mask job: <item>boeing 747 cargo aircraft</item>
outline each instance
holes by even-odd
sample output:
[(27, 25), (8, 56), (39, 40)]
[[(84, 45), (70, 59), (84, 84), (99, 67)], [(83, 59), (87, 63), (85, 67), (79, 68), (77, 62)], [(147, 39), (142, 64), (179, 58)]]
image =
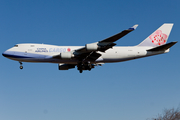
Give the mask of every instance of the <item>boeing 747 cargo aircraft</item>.
[(134, 26), (115, 35), (100, 41), (92, 43), (87, 44), (84, 46), (60, 46), (44, 44), (36, 44), (30, 43), (22, 44), (18, 44), (2, 53), (2, 55), (10, 59), (17, 61), (19, 61), (20, 65), (20, 69), (23, 69), (22, 62), (30, 62), (57, 63), (58, 65), (59, 70), (66, 70), (77, 67), (77, 68), (81, 74), (84, 70), (89, 70), (89, 71), (96, 66), (100, 65), (100, 66), (105, 63), (121, 62), (150, 56), (169, 52), (169, 48), (178, 42), (173, 42), (167, 43), (168, 38), (170, 34), (173, 24), (171, 23), (165, 23), (149, 36), (139, 44), (135, 46), (119, 46), (115, 47), (116, 43), (113, 42), (115, 42), (127, 34), (136, 29), (138, 25), (134, 25)]

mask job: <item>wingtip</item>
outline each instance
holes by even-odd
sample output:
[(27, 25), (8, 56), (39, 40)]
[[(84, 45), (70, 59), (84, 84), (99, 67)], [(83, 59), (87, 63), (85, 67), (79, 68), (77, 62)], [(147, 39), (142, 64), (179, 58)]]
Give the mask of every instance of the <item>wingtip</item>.
[(175, 43), (174, 44), (178, 43), (178, 41), (174, 41), (171, 43)]
[(128, 29), (131, 30), (135, 30), (138, 26), (138, 24), (136, 24), (130, 28)]

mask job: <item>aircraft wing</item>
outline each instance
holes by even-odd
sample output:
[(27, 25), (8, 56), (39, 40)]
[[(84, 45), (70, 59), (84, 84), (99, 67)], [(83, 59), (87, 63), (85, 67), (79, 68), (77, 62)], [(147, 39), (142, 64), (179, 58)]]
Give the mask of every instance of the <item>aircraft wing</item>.
[(116, 45), (114, 42), (121, 38), (132, 31), (136, 29), (138, 25), (137, 24), (132, 27), (117, 34), (105, 39), (95, 43), (87, 44), (86, 45), (86, 46), (75, 51), (78, 52), (82, 52), (87, 51), (87, 45), (90, 45), (94, 47), (98, 47), (97, 51), (105, 52), (107, 49), (111, 48)]
[[(77, 59), (82, 62), (87, 61), (94, 61), (100, 57), (102, 55), (97, 51), (104, 52), (110, 48), (111, 48), (116, 45), (114, 42), (121, 38), (132, 31), (136, 29), (138, 25), (136, 23), (136, 25), (117, 34), (105, 39), (98, 42), (87, 44), (83, 47), (79, 49), (72, 51), (71, 52), (71, 53), (73, 57), (73, 58)], [(61, 58), (61, 56), (57, 55), (59, 56), (54, 56), (54, 58)], [(69, 54), (69, 52), (65, 52), (67, 53), (61, 53), (64, 54)]]
[(95, 60), (101, 56), (101, 54), (97, 53), (97, 51), (104, 52), (108, 49), (111, 48), (116, 45), (114, 42), (121, 38), (132, 31), (136, 29), (138, 25), (136, 23), (136, 25), (117, 34), (105, 39), (98, 42), (87, 44), (86, 43), (85, 47), (75, 50), (73, 54), (77, 57), (75, 58), (80, 58), (81, 60), (84, 59), (90, 59)]
[(85, 61), (94, 61), (100, 57), (102, 55), (94, 51), (90, 51), (92, 52), (84, 52), (77, 55), (76, 53), (75, 58), (79, 60), (80, 61), (84, 62)]
[(101, 43), (111, 43), (116, 41), (124, 36), (137, 28), (138, 25), (137, 24), (132, 27), (119, 33), (115, 35), (105, 39), (101, 41), (98, 42)]

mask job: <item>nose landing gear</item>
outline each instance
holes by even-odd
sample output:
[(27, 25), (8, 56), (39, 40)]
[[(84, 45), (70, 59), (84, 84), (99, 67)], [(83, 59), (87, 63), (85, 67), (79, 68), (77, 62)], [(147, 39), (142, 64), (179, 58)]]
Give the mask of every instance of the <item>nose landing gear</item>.
[(20, 69), (23, 69), (22, 62), (18, 62), (20, 63)]

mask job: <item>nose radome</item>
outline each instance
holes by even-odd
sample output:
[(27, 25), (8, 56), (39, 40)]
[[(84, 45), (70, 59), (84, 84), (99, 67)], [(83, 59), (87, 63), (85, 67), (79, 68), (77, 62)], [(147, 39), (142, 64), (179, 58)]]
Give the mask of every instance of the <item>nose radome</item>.
[(9, 57), (13, 55), (12, 54), (10, 51), (6, 51), (1, 54), (5, 57)]
[(1, 54), (5, 57), (6, 57), (7, 53), (6, 55), (6, 51)]

